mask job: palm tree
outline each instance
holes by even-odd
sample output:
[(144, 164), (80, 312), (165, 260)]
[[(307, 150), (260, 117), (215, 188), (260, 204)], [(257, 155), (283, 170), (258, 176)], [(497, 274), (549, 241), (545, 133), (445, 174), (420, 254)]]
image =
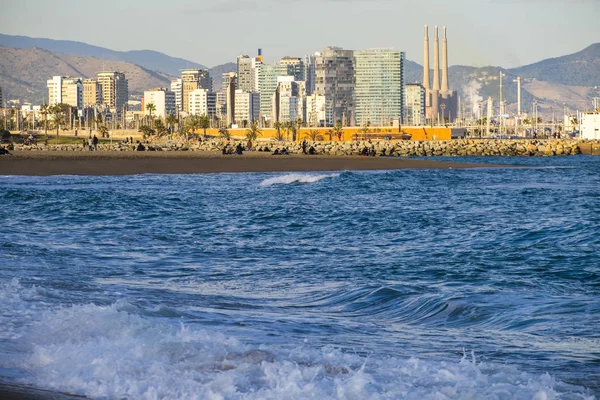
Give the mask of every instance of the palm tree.
[(154, 121), (154, 128), (158, 136), (161, 136), (168, 131), (164, 124), (162, 120), (162, 119), (159, 118)]
[[(332, 134), (338, 137), (338, 140), (341, 140), (343, 133), (342, 121), (340, 120), (338, 120), (332, 130)], [(332, 140), (331, 138), (330, 136), (330, 140)]]
[(47, 136), (47, 118), (49, 111), (49, 106), (46, 104), (42, 104), (40, 109), (41, 111), (41, 113), (44, 117), (44, 127), (46, 138)]
[(54, 104), (50, 109), (50, 113), (52, 114), (54, 127), (56, 128), (56, 144), (58, 144), (60, 126), (65, 122), (65, 117), (64, 108), (62, 104)]
[(108, 136), (109, 129), (105, 125), (101, 125), (98, 129), (98, 130), (103, 138), (107, 136)]
[(206, 131), (210, 126), (210, 118), (208, 115), (204, 114), (203, 115), (199, 117), (199, 128), (202, 129), (203, 129), (204, 139), (206, 139), (207, 135), (206, 136)]
[(229, 140), (231, 139), (231, 135), (227, 128), (220, 128), (219, 131), (219, 135), (221, 139), (225, 140)]
[(252, 121), (249, 127), (246, 131), (246, 138), (249, 140), (250, 144), (249, 148), (253, 147), (252, 146), (252, 142), (256, 141), (257, 137), (262, 135), (261, 131), (258, 126), (258, 122), (256, 121)]
[(152, 113), (156, 111), (156, 107), (154, 103), (149, 103), (146, 105), (146, 109), (149, 113), (150, 117), (151, 120), (153, 118)]
[(195, 115), (192, 115), (185, 119), (185, 129), (184, 129), (186, 136), (186, 141), (189, 140), (188, 134), (190, 130), (193, 134), (196, 130), (201, 129), (200, 119), (201, 118)]
[(318, 130), (314, 129), (312, 129), (305, 135), (312, 141), (317, 141), (320, 139), (320, 135)]
[(178, 121), (177, 117), (173, 114), (169, 114), (166, 118), (166, 123), (169, 129), (170, 134), (171, 133), (173, 132), (173, 128)]
[(283, 139), (283, 137), (281, 133), (281, 130), (283, 126), (281, 122), (277, 121), (273, 124), (273, 128), (276, 129), (276, 138), (278, 141), (282, 141)]

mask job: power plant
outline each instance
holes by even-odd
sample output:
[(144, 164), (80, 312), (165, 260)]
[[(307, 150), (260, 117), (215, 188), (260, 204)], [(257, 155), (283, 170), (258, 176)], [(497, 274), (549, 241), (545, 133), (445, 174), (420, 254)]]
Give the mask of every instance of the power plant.
[(452, 122), (457, 118), (458, 106), (458, 97), (457, 92), (449, 89), (448, 74), (448, 56), (446, 27), (443, 27), (442, 58), (441, 81), (441, 87), (440, 84), (439, 41), (438, 34), (438, 26), (434, 27), (434, 56), (433, 79), (433, 85), (430, 85), (429, 48), (429, 38), (428, 25), (424, 26), (424, 58), (423, 85), (425, 89), (426, 97), (426, 120), (435, 126), (447, 122)]

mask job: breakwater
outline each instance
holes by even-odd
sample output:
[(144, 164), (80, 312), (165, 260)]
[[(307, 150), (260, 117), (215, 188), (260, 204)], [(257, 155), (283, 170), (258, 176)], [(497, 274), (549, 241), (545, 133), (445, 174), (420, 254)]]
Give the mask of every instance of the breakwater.
[[(581, 154), (600, 154), (600, 141), (582, 141), (569, 139), (507, 140), (466, 139), (464, 140), (434, 141), (385, 141), (357, 141), (349, 142), (327, 141), (307, 141), (306, 149), (313, 147), (317, 154), (337, 156), (352, 155), (362, 155), (366, 150), (368, 154), (379, 156), (559, 156)], [(150, 142), (142, 144), (146, 150), (163, 151), (196, 151), (221, 152), (226, 143), (218, 138), (195, 142)], [(28, 145), (16, 144), (13, 149), (19, 151), (89, 151), (87, 147), (80, 144), (62, 145), (45, 144)], [(264, 150), (272, 152), (276, 149), (286, 148), (290, 154), (302, 154), (302, 144), (297, 142), (288, 142), (260, 141), (254, 144), (252, 151)], [(111, 144), (98, 144), (98, 151), (136, 151), (137, 146), (120, 142)], [(230, 145), (236, 146), (238, 141), (230, 141)], [(246, 141), (238, 142), (246, 147)]]

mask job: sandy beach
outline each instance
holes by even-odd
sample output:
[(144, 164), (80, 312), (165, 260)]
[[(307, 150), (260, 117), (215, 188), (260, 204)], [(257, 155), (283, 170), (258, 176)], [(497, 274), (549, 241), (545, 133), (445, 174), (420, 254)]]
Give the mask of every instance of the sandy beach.
[(493, 167), (493, 165), (456, 162), (445, 162), (394, 157), (325, 156), (289, 155), (274, 155), (254, 152), (241, 155), (224, 155), (212, 152), (42, 152), (16, 151), (10, 155), (0, 156), (0, 175), (46, 176), (57, 175), (131, 175), (148, 173), (153, 174), (173, 174), (263, 172), (335, 171), (344, 170), (376, 170), (421, 169), (470, 168)]

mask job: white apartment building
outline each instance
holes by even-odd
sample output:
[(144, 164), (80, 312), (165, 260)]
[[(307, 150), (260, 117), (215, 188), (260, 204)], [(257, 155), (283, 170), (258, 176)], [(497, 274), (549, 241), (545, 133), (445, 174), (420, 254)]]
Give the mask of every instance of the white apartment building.
[(311, 95), (306, 97), (306, 122), (307, 126), (312, 127), (317, 127), (326, 126), (326, 121), (333, 119), (331, 107), (327, 105), (325, 96), (314, 93)]
[(154, 104), (155, 110), (151, 112), (153, 116), (164, 119), (171, 114), (176, 115), (176, 104), (175, 93), (165, 88), (158, 88), (144, 92), (144, 111), (143, 109), (144, 115), (150, 115), (150, 111), (147, 109), (148, 104)]
[(189, 92), (188, 96), (189, 114), (198, 116), (205, 115), (212, 116), (216, 115), (216, 94), (212, 92), (207, 89), (196, 89)]
[(48, 95), (48, 104), (51, 105), (62, 103), (75, 107), (81, 110), (84, 104), (84, 95), (82, 79), (80, 78), (75, 78), (58, 76), (54, 76), (53, 78), (47, 81)]
[(101, 72), (97, 74), (97, 80), (101, 87), (102, 91), (102, 102), (113, 112), (117, 113), (117, 118), (121, 118), (121, 114), (126, 108), (129, 96), (128, 87), (128, 82), (124, 73), (111, 71), (112, 72)]
[(253, 121), (258, 121), (260, 117), (260, 95), (259, 93), (240, 90), (236, 90), (235, 93), (234, 119), (236, 124), (243, 126), (245, 120), (247, 124)]
[(412, 126), (420, 126), (426, 124), (426, 92), (424, 87), (421, 83), (405, 84), (405, 108), (406, 112), (405, 117), (405, 124)]
[(171, 81), (171, 91), (174, 93), (175, 99), (176, 110), (179, 112), (183, 111), (183, 84), (182, 79), (175, 79)]

